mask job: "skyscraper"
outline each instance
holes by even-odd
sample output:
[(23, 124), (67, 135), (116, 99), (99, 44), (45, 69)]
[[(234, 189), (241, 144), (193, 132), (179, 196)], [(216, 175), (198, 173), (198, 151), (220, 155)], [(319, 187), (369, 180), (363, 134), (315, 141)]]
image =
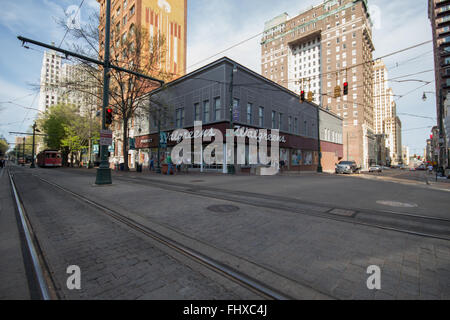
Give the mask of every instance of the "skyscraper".
[[(264, 33), (261, 42), (261, 71), (262, 75), (297, 93), (302, 90), (313, 93), (312, 101), (329, 109), (344, 119), (343, 129), (344, 157), (355, 161), (364, 168), (374, 161), (374, 154), (371, 147), (374, 143), (373, 106), (373, 90), (372, 53), (374, 49), (371, 30), (372, 26), (368, 13), (367, 0), (325, 0), (320, 4), (312, 7), (291, 18), (286, 12), (265, 23)], [(349, 89), (348, 96), (334, 97), (334, 88), (340, 85), (341, 95), (344, 81), (348, 83)]]
[[(184, 75), (186, 71), (187, 17), (187, 0), (112, 0), (111, 7), (111, 32), (118, 40), (130, 31), (133, 27), (142, 27), (149, 32), (150, 36), (156, 36), (158, 33), (165, 37), (165, 56), (164, 63), (161, 67), (164, 72), (173, 74), (175, 78)], [(100, 22), (99, 29), (101, 38), (104, 37), (104, 26), (105, 20), (106, 0), (97, 0), (100, 4)], [(110, 42), (113, 44), (113, 36)]]
[[(39, 111), (44, 112), (51, 106), (60, 103), (75, 105), (81, 113), (93, 112), (97, 107), (95, 92), (95, 86), (92, 82), (93, 80), (88, 73), (84, 71), (82, 65), (75, 65), (63, 63), (63, 58), (55, 51), (49, 50), (44, 52), (40, 81), (40, 94), (38, 107)], [(81, 91), (80, 88), (82, 82), (84, 85)], [(90, 83), (93, 85), (89, 86)]]
[(373, 73), (373, 81), (374, 89), (373, 93), (374, 103), (374, 128), (375, 134), (385, 134), (386, 149), (387, 147), (389, 152), (390, 163), (395, 164), (401, 160), (402, 148), (398, 143), (401, 142), (401, 132), (397, 132), (398, 128), (396, 110), (396, 104), (393, 98), (393, 89), (388, 87), (388, 81), (389, 79), (387, 69), (382, 60), (378, 60), (374, 62)]
[(50, 105), (56, 104), (61, 100), (60, 95), (59, 84), (61, 79), (62, 65), (62, 58), (56, 51), (51, 50), (44, 52), (43, 60), (41, 69), (40, 84), (40, 92), (38, 108), (41, 112), (45, 112)]

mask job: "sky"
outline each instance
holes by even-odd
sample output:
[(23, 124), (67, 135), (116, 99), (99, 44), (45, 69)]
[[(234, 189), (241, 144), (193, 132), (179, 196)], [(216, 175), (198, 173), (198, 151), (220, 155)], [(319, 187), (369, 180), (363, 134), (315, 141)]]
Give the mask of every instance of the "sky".
[[(25, 49), (17, 38), (18, 35), (48, 43), (55, 42), (58, 46), (64, 36), (64, 30), (56, 23), (60, 19), (65, 19), (65, 12), (70, 12), (80, 4), (82, 0), (0, 0), (2, 5), (0, 16), (0, 41), (2, 48), (0, 52), (0, 135), (4, 136), (8, 142), (15, 142), (11, 131), (28, 132), (38, 111), (24, 108), (37, 108), (39, 95), (34, 86), (39, 82), (44, 48), (29, 45), (30, 49)], [(265, 21), (285, 12), (292, 18), (305, 9), (322, 2), (322, 0), (244, 0), (188, 0), (187, 41), (187, 59), (188, 73), (225, 55), (260, 74), (260, 40)], [(373, 42), (376, 49), (372, 57), (377, 58), (391, 53), (432, 39), (431, 28), (428, 16), (426, 0), (368, 0), (373, 20)], [(436, 122), (436, 101), (434, 97), (434, 71), (407, 77), (398, 80), (412, 79), (433, 82), (428, 85), (418, 81), (396, 82), (389, 82), (396, 96), (397, 111), (402, 123), (402, 144), (409, 146), (411, 154), (422, 154), (432, 127)], [(395, 78), (411, 74), (434, 69), (431, 42), (416, 48), (383, 59), (388, 68), (389, 78)], [(93, 11), (98, 10), (97, 0), (85, 0), (79, 12), (81, 22), (86, 21)], [(61, 48), (68, 48), (71, 39), (67, 37)], [(426, 94), (428, 98), (424, 103), (422, 96), (424, 92), (431, 92)]]

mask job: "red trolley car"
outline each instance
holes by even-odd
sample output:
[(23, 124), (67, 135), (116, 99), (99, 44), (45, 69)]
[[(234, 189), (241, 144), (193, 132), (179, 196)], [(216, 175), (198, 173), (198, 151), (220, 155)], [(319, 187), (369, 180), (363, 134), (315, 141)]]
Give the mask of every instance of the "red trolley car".
[(44, 150), (37, 155), (37, 163), (39, 167), (61, 167), (62, 163), (61, 152), (54, 150)]

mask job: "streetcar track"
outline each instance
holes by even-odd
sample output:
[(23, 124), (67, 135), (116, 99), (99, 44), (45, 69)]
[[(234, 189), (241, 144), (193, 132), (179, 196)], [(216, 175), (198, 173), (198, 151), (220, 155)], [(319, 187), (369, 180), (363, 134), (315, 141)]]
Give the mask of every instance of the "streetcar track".
[[(96, 208), (107, 215), (134, 230), (184, 255), (230, 280), (248, 289), (262, 297), (269, 299), (282, 300), (292, 300), (292, 297), (277, 290), (267, 285), (256, 279), (244, 274), (237, 270), (211, 258), (199, 252), (185, 246), (138, 222), (131, 219), (112, 209), (106, 207), (100, 204), (55, 183), (47, 180), (37, 175), (32, 175), (42, 181), (69, 194), (73, 197), (86, 203)], [(322, 293), (315, 289), (308, 287), (309, 290), (314, 291), (324, 296), (331, 297), (326, 294)], [(279, 276), (291, 281), (297, 282), (298, 286), (306, 286), (284, 276), (278, 274)], [(267, 271), (274, 272), (266, 268)], [(259, 266), (261, 268), (265, 267)]]
[[(281, 291), (273, 290), (278, 286), (265, 288), (263, 282), (248, 277), (240, 272), (187, 247), (136, 221), (118, 212), (97, 203), (85, 197), (55, 183), (47, 180), (38, 175), (33, 173), (32, 175), (44, 182), (68, 193), (75, 197), (96, 207), (116, 220), (170, 248), (171, 248), (196, 261), (214, 271), (264, 297), (272, 299), (292, 299), (287, 295), (282, 295)], [(423, 237), (440, 239), (449, 241), (450, 237), (409, 230), (370, 223), (355, 221), (354, 217), (364, 211), (357, 209), (344, 209), (356, 211), (350, 218), (335, 215), (328, 213), (335, 209), (341, 209), (336, 207), (321, 207), (327, 211), (311, 213), (304, 210), (294, 210), (295, 208), (279, 206), (281, 204), (262, 204), (261, 201), (258, 202), (241, 199), (231, 196), (226, 196), (221, 193), (237, 194), (242, 197), (238, 191), (234, 192), (217, 188), (201, 187), (184, 184), (167, 183), (157, 180), (143, 179), (138, 180), (125, 177), (115, 177), (122, 181), (140, 185), (145, 185), (167, 190), (209, 198), (213, 198), (228, 201), (242, 203), (257, 207), (261, 207), (280, 210), (299, 212), (311, 216), (323, 218), (399, 232)], [(317, 292), (317, 294), (331, 298), (335, 298), (312, 287), (275, 271), (269, 266), (259, 265), (231, 253), (235, 257), (266, 270), (282, 278), (290, 281), (301, 287)], [(382, 211), (381, 214), (389, 214), (409, 219), (413, 219), (447, 223), (449, 219), (437, 217), (422, 216), (413, 214)], [(261, 198), (269, 198), (264, 194), (256, 194)], [(204, 189), (208, 189), (213, 193), (203, 193)], [(174, 231), (184, 236), (179, 230), (171, 228)], [(250, 197), (249, 192), (245, 192), (246, 197)], [(224, 250), (214, 247), (211, 248), (220, 251)], [(190, 237), (193, 241), (198, 241), (197, 239)], [(301, 200), (294, 199), (300, 204)], [(162, 224), (158, 223), (160, 226), (167, 227)], [(276, 196), (271, 197), (272, 198), (281, 198)], [(284, 200), (291, 199), (282, 197)], [(315, 202), (313, 206), (318, 206)]]
[[(172, 191), (204, 197), (244, 204), (262, 208), (281, 210), (286, 212), (297, 213), (309, 216), (370, 227), (413, 235), (423, 237), (432, 238), (450, 241), (450, 219), (440, 217), (428, 216), (385, 210), (374, 210), (359, 208), (350, 208), (328, 204), (319, 204), (314, 202), (274, 195), (270, 195), (241, 191), (235, 191), (208, 186), (193, 185), (168, 181), (163, 181), (156, 179), (134, 179), (122, 176), (116, 176), (115, 179), (139, 185), (145, 185), (162, 189)], [(341, 210), (355, 211), (351, 216), (344, 216), (331, 213), (334, 209)], [(88, 175), (83, 172), (72, 172), (75, 174)], [(300, 209), (297, 205), (305, 206)], [(267, 199), (275, 201), (269, 203)]]
[[(199, 196), (240, 203), (257, 207), (294, 212), (310, 216), (366, 226), (424, 237), (450, 241), (450, 237), (446, 235), (450, 233), (450, 219), (443, 218), (388, 211), (349, 208), (334, 206), (321, 206), (315, 203), (302, 201), (296, 199), (245, 192), (237, 191), (233, 191), (210, 187), (195, 187), (184, 184), (177, 185), (171, 184), (172, 186), (160, 181), (147, 179), (143, 180), (138, 180), (121, 177), (118, 179), (135, 184), (142, 184), (160, 188), (167, 190), (190, 194)], [(434, 223), (434, 227), (441, 227), (445, 229), (440, 233), (421, 232), (417, 230), (410, 230), (394, 226), (403, 223), (414, 223), (414, 220), (420, 220), (416, 229), (422, 227), (430, 226), (430, 224), (422, 223), (426, 221)], [(320, 210), (312, 208), (298, 208), (291, 206), (287, 206), (280, 203), (267, 203), (261, 202), (261, 199), (273, 199), (280, 202), (289, 202), (314, 206)], [(393, 216), (400, 220), (385, 224), (365, 222), (364, 219), (368, 220), (372, 214), (373, 218), (385, 218), (386, 221)], [(355, 211), (352, 215), (348, 217), (337, 215), (330, 212), (337, 209), (342, 210)], [(252, 201), (244, 198), (249, 198), (253, 196), (260, 201)], [(448, 226), (435, 225), (438, 222), (449, 224)], [(210, 192), (204, 193), (205, 188)], [(234, 195), (242, 198), (232, 197)], [(314, 213), (308, 211), (314, 211)], [(363, 214), (365, 215), (363, 220)]]
[(29, 219), (14, 181), (14, 176), (8, 168), (8, 174), (14, 200), (18, 212), (22, 230), (25, 238), (25, 246), (27, 249), (32, 262), (32, 267), (39, 292), (40, 295), (43, 300), (54, 300), (59, 299), (59, 295), (55, 289), (54, 280), (51, 275), (49, 267), (38, 241)]

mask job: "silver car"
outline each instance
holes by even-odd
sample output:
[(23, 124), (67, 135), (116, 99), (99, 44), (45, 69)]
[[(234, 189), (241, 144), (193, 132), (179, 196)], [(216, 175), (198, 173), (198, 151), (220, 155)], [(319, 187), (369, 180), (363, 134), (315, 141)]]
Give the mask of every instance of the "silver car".
[(337, 164), (336, 165), (335, 170), (336, 174), (342, 173), (346, 173), (350, 174), (352, 173), (356, 173), (360, 170), (359, 169), (357, 166), (355, 161), (341, 161)]
[(374, 166), (369, 167), (369, 172), (382, 172), (382, 168), (384, 168), (378, 165), (374, 165)]

